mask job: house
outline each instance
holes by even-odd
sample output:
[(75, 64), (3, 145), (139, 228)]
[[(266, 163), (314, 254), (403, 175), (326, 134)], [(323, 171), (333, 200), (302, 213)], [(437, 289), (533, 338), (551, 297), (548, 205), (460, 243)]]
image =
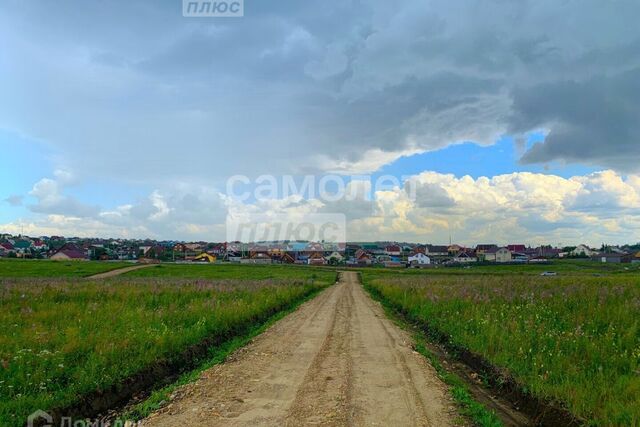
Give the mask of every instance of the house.
[(413, 252), (408, 258), (408, 264), (412, 266), (424, 266), (429, 265), (431, 264), (431, 260), (428, 256), (421, 252)]
[(226, 243), (220, 243), (216, 244), (212, 244), (208, 249), (207, 252), (217, 257), (221, 258), (225, 256), (227, 251), (227, 247)]
[(525, 245), (523, 244), (511, 244), (507, 246), (507, 249), (513, 253), (514, 252), (521, 253), (525, 253), (526, 251), (527, 250)]
[(311, 254), (318, 252), (322, 253), (324, 250), (322, 243), (312, 242), (308, 242), (310, 243), (307, 243), (304, 249), (304, 252)]
[(362, 249), (358, 249), (355, 254), (354, 259), (355, 257), (355, 263), (358, 265), (371, 265), (372, 263), (372, 256)]
[(592, 256), (591, 259), (598, 262), (605, 263), (631, 263), (635, 255), (630, 254), (610, 253), (601, 253)]
[(33, 249), (37, 250), (38, 251), (45, 251), (49, 248), (48, 247), (42, 240), (39, 239), (35, 239), (33, 243)]
[(7, 242), (3, 242), (5, 243), (0, 243), (0, 253), (9, 254), (7, 253), (13, 252), (15, 253), (14, 247), (11, 243)]
[(138, 251), (138, 253), (142, 256), (146, 257), (148, 254), (148, 253), (152, 248), (151, 244), (146, 246), (139, 246)]
[(384, 255), (385, 253), (385, 249), (377, 244), (375, 243), (363, 243), (361, 246), (362, 249), (367, 252), (373, 255)]
[(632, 263), (640, 263), (640, 252), (638, 252), (634, 254), (632, 258)]
[(438, 245), (426, 245), (425, 250), (425, 254), (432, 257), (435, 256), (447, 256), (449, 255), (448, 246)]
[(23, 239), (19, 240), (16, 240), (13, 245), (15, 252), (23, 254), (31, 249), (33, 243), (29, 240)]
[(193, 252), (199, 252), (203, 250), (203, 245), (199, 243), (188, 243), (184, 244), (186, 251)]
[(181, 243), (176, 243), (173, 247), (173, 251), (178, 252), (186, 252), (187, 250), (185, 244)]
[(217, 258), (215, 258), (217, 257), (206, 252), (204, 252), (197, 255), (194, 259), (194, 261), (199, 262), (204, 262), (215, 263)]
[(495, 244), (480, 244), (476, 246), (476, 254), (479, 255), (483, 255), (488, 251), (493, 250), (497, 250), (498, 246)]
[(284, 252), (286, 253), (281, 254), (278, 260), (280, 263), (285, 264), (293, 264), (296, 262), (295, 253), (288, 252)]
[(526, 253), (518, 252), (513, 252), (513, 250), (511, 254), (512, 260), (513, 262), (524, 263), (528, 262), (529, 261), (529, 257)]
[(541, 256), (547, 258), (557, 258), (559, 257), (562, 250), (560, 249), (554, 248), (547, 246), (541, 246), (536, 249), (536, 256)]
[(452, 244), (448, 246), (447, 249), (449, 255), (454, 255), (466, 249), (461, 246), (456, 244)]
[(307, 261), (309, 265), (326, 265), (328, 261), (324, 258), (322, 253), (320, 252), (315, 252), (309, 256), (308, 261)]
[(51, 260), (68, 261), (86, 261), (87, 258), (85, 253), (78, 249), (70, 249), (62, 248), (50, 257)]
[(385, 247), (385, 252), (387, 255), (394, 256), (400, 256), (402, 252), (402, 248), (400, 246), (393, 244), (395, 245), (389, 245)]
[(571, 251), (570, 251), (568, 255), (574, 257), (591, 257), (595, 255), (598, 255), (598, 253), (587, 246), (582, 244), (581, 244)]
[(338, 264), (343, 262), (344, 261), (344, 257), (341, 253), (337, 251), (334, 251), (325, 258), (332, 264)]
[(476, 256), (473, 252), (465, 251), (460, 251), (453, 259), (453, 261), (457, 263), (473, 263), (478, 261), (477, 257)]
[(424, 245), (418, 245), (413, 249), (413, 253), (419, 253), (426, 254), (426, 246)]
[(507, 248), (503, 247), (502, 248), (492, 249), (488, 251), (484, 255), (486, 261), (490, 262), (503, 263), (507, 263), (512, 261), (512, 254)]

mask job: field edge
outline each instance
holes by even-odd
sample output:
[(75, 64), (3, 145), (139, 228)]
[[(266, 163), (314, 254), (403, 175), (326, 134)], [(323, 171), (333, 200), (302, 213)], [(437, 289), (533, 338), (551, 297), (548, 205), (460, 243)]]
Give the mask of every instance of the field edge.
[[(248, 341), (261, 333), (273, 323), (295, 310), (305, 302), (315, 298), (318, 294), (334, 284), (335, 280), (332, 284), (325, 284), (311, 289), (299, 298), (265, 313), (263, 317), (253, 322), (242, 326), (242, 332), (230, 338), (211, 337), (190, 346), (170, 358), (160, 359), (152, 364), (141, 369), (133, 375), (106, 389), (97, 390), (79, 398), (75, 403), (63, 407), (49, 408), (48, 412), (53, 416), (54, 421), (61, 421), (63, 417), (70, 417), (75, 420), (98, 419), (104, 418), (107, 413), (117, 413), (125, 408), (135, 396), (150, 394), (156, 389), (175, 383), (180, 378), (202, 365), (203, 361), (210, 361), (216, 354), (216, 348), (232, 345), (237, 340), (241, 342)], [(244, 345), (237, 344), (238, 349)]]
[[(419, 347), (421, 341), (430, 346), (440, 350), (435, 352), (425, 348), (426, 354), (421, 352), (419, 348), (415, 349), (429, 359), (434, 359), (440, 364), (450, 365), (444, 370), (466, 385), (467, 393), (471, 386), (476, 386), (470, 378), (451, 368), (451, 361), (458, 362), (470, 370), (479, 374), (482, 379), (482, 387), (485, 391), (489, 390), (531, 419), (535, 425), (564, 426), (580, 426), (586, 424), (585, 420), (580, 419), (563, 406), (561, 402), (542, 399), (527, 392), (526, 388), (503, 370), (489, 362), (486, 358), (452, 342), (451, 338), (445, 333), (419, 319), (414, 319), (403, 307), (388, 300), (373, 286), (361, 280), (363, 286), (373, 299), (381, 303), (386, 313), (407, 327), (411, 328), (417, 335), (417, 343)], [(477, 425), (486, 425), (481, 422), (490, 410), (475, 398), (474, 403), (482, 405), (487, 413), (480, 412), (478, 417), (473, 416), (472, 421)]]

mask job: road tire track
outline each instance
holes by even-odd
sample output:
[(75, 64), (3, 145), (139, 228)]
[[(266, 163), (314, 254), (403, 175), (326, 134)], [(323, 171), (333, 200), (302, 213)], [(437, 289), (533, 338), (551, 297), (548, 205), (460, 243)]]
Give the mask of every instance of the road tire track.
[(199, 380), (180, 389), (175, 393), (168, 405), (144, 420), (143, 426), (197, 425), (202, 426), (253, 426), (299, 425), (364, 426), (452, 426), (457, 415), (446, 387), (438, 378), (434, 370), (423, 357), (413, 351), (411, 337), (386, 318), (380, 305), (372, 301), (359, 284), (355, 272), (341, 273), (339, 282), (303, 305), (296, 311), (278, 322), (244, 348), (237, 351), (224, 363), (204, 372)]

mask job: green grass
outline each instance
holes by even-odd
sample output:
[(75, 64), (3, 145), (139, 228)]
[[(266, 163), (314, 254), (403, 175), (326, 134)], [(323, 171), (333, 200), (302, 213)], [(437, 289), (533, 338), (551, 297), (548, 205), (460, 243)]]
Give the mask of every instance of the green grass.
[(335, 272), (329, 269), (304, 266), (286, 265), (261, 265), (239, 264), (161, 264), (156, 266), (125, 273), (122, 277), (151, 277), (197, 279), (236, 279), (251, 280), (301, 278), (314, 278), (332, 283), (335, 278)]
[(190, 346), (212, 338), (223, 342), (243, 335), (275, 314), (286, 309), (335, 279), (335, 272), (312, 272), (319, 280), (306, 277), (265, 280), (229, 280), (218, 282), (201, 280), (151, 279), (122, 279), (100, 282), (42, 279), (0, 279), (0, 375), (0, 425), (21, 425), (28, 414), (37, 409), (51, 409), (73, 405), (83, 396), (118, 383), (160, 360), (169, 360)]
[(428, 359), (442, 380), (449, 385), (451, 394), (461, 409), (461, 414), (472, 420), (473, 424), (480, 427), (499, 427), (504, 425), (494, 412), (488, 409), (473, 398), (467, 386), (464, 381), (454, 374), (447, 371), (441, 364), (438, 358), (426, 347), (426, 343), (424, 337), (415, 333), (416, 351)]
[(62, 261), (40, 260), (0, 259), (0, 278), (21, 277), (84, 277), (117, 269), (134, 265), (133, 263), (119, 262), (83, 261)]
[(193, 382), (197, 380), (204, 371), (216, 365), (224, 362), (228, 356), (238, 349), (245, 346), (254, 338), (266, 330), (276, 322), (295, 310), (299, 305), (315, 296), (317, 292), (313, 292), (303, 299), (292, 305), (289, 309), (278, 312), (262, 324), (253, 326), (247, 333), (241, 336), (237, 336), (215, 348), (211, 348), (210, 354), (206, 360), (195, 369), (181, 375), (178, 380), (164, 387), (153, 391), (149, 397), (128, 410), (119, 417), (123, 425), (127, 421), (137, 421), (147, 417), (155, 411), (159, 409), (169, 402), (171, 394), (180, 387)]
[(392, 275), (372, 271), (363, 273), (364, 281), (394, 307), (403, 311), (409, 319), (450, 335), (453, 344), (464, 347), (483, 356), (495, 365), (507, 369), (524, 388), (535, 396), (561, 401), (571, 412), (595, 425), (640, 425), (640, 276), (627, 274), (607, 277), (579, 276), (542, 277), (511, 275), (458, 276)]
[(369, 271), (379, 274), (402, 275), (456, 275), (468, 275), (472, 276), (479, 275), (537, 275), (546, 271), (553, 271), (562, 276), (604, 275), (635, 275), (640, 274), (640, 264), (613, 264), (601, 263), (589, 260), (577, 259), (567, 259), (565, 260), (554, 260), (548, 264), (490, 264), (478, 263), (467, 266), (440, 266), (436, 268), (414, 269), (369, 268), (359, 269), (364, 272)]

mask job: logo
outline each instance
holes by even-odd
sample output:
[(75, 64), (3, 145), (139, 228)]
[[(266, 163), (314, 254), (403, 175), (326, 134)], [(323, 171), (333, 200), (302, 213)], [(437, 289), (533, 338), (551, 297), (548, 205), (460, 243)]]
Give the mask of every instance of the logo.
[(276, 214), (243, 214), (237, 215), (229, 214), (226, 221), (227, 241), (253, 242), (276, 241), (307, 241), (341, 243), (346, 242), (346, 218), (344, 214), (310, 214), (306, 213), (298, 215)]
[(53, 419), (51, 415), (46, 412), (41, 410), (37, 410), (30, 415), (27, 419), (27, 427), (37, 427), (35, 426), (44, 427), (52, 427)]
[(244, 0), (183, 0), (183, 5), (182, 9), (184, 17), (244, 17)]

